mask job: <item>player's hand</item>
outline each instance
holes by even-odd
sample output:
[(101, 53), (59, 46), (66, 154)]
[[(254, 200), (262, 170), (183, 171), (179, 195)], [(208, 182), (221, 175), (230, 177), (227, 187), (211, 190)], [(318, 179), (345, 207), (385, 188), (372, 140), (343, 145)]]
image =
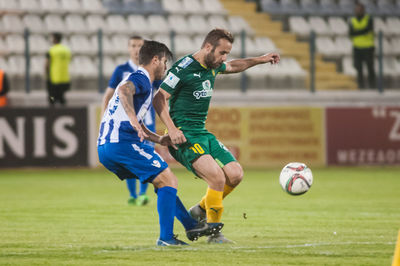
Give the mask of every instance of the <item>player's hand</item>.
[(267, 54), (266, 54), (262, 56), (261, 55), (262, 60), (266, 63), (276, 64), (279, 63), (280, 59), (280, 55), (276, 53), (269, 53)]
[(182, 131), (177, 128), (175, 128), (171, 130), (168, 130), (168, 135), (169, 135), (171, 139), (173, 144), (181, 144), (186, 142), (186, 139)]
[(171, 139), (169, 135), (167, 133), (166, 135), (160, 136), (160, 140), (159, 141), (160, 145), (165, 146), (171, 146), (176, 150), (178, 150), (177, 146), (173, 144)]
[(140, 125), (136, 126), (133, 126), (134, 130), (137, 131), (137, 134), (140, 139), (140, 142), (143, 142), (144, 139), (148, 138), (148, 136), (145, 132)]

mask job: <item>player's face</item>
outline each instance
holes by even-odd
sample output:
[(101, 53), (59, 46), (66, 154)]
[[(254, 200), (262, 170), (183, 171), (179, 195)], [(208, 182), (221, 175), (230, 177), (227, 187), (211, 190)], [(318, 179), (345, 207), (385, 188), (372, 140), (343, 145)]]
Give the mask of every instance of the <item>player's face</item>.
[(138, 39), (133, 39), (129, 40), (128, 48), (130, 56), (131, 59), (137, 64), (138, 64), (139, 58), (139, 53), (140, 49), (143, 45), (144, 44), (144, 40)]
[(205, 59), (205, 63), (208, 68), (215, 69), (217, 68), (223, 63), (227, 60), (227, 57), (230, 52), (232, 48), (232, 43), (225, 39), (219, 39), (219, 44), (215, 47), (206, 55)]
[(168, 61), (166, 57), (162, 57), (160, 61), (159, 59), (158, 65), (155, 72), (155, 80), (161, 80), (164, 76), (167, 69), (167, 61)]

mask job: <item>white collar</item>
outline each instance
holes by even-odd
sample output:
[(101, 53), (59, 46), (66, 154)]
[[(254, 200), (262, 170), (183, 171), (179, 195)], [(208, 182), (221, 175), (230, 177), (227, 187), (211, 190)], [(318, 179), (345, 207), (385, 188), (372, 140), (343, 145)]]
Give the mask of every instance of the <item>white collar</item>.
[(142, 67), (140, 67), (136, 70), (139, 71), (140, 70), (141, 71), (145, 74), (149, 81), (150, 83), (151, 79), (150, 81), (150, 76), (147, 70)]
[(130, 59), (128, 62), (131, 67), (134, 71), (134, 72), (138, 70), (138, 66)]

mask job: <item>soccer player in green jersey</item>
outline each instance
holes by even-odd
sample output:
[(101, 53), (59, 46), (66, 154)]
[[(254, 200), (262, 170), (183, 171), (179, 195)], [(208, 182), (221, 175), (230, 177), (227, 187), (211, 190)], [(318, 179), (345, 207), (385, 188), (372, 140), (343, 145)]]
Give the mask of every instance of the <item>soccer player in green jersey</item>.
[[(160, 87), (153, 100), (153, 105), (167, 129), (172, 142), (178, 146), (178, 150), (169, 149), (172, 156), (189, 170), (207, 182), (208, 186), (207, 192), (200, 202), (189, 210), (192, 217), (200, 220), (207, 218), (207, 223), (220, 223), (223, 210), (222, 200), (242, 181), (243, 171), (241, 166), (227, 148), (211, 133), (204, 127), (214, 87), (215, 76), (220, 73), (237, 73), (259, 64), (269, 63), (274, 64), (279, 62), (280, 56), (274, 52), (257, 57), (232, 60), (226, 63), (227, 57), (231, 50), (234, 39), (231, 33), (223, 29), (214, 29), (208, 33), (204, 40), (200, 50), (179, 60), (172, 66)], [(216, 243), (232, 242), (220, 233), (209, 238), (207, 242)]]

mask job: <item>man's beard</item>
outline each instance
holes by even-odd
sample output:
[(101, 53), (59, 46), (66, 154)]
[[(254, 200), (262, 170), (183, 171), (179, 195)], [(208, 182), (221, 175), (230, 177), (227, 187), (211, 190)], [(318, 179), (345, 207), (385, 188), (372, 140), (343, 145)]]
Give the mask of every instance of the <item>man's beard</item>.
[(211, 52), (206, 55), (204, 61), (207, 68), (214, 69), (218, 68), (221, 64), (222, 63), (216, 62), (215, 63), (215, 58), (214, 54), (215, 50), (213, 49)]

